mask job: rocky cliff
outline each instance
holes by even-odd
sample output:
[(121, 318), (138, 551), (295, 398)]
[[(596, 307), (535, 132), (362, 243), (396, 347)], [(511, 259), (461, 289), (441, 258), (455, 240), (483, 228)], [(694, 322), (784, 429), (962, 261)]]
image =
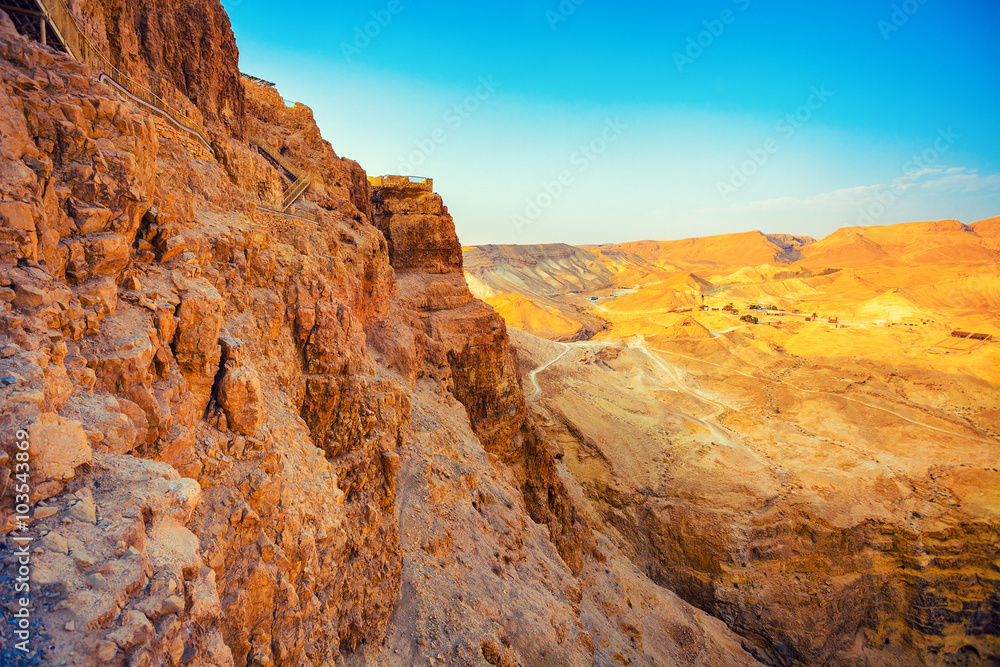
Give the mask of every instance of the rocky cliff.
[(79, 19), (93, 48), (108, 57), (112, 65), (165, 100), (184, 114), (184, 121), (205, 129), (218, 141), (229, 134), (241, 138), (245, 131), (245, 101), (238, 64), (239, 54), (226, 12), (220, 4), (195, 0), (143, 0), (66, 0)]
[[(214, 665), (443, 664), (491, 665), (690, 664), (753, 664), (725, 626), (654, 584), (577, 514), (557, 448), (527, 420), (514, 357), (502, 321), (467, 291), (452, 220), (434, 192), (405, 185), (372, 189), (361, 166), (337, 156), (303, 105), (286, 106), (275, 90), (239, 78), (235, 46), (223, 11), (215, 1), (136, 5), (108, 0), (76, 6), (97, 43), (210, 133), (214, 157), (191, 143), (184, 133), (100, 83), (85, 66), (18, 36), (0, 11), (0, 301), (0, 467), (4, 534), (32, 537), (32, 654), (4, 653), (8, 664)], [(289, 184), (289, 175), (243, 140), (248, 135), (315, 179), (287, 216), (269, 211)], [(19, 428), (30, 440), (32, 520), (22, 527), (14, 514)], [(15, 561), (5, 545), (5, 568)]]

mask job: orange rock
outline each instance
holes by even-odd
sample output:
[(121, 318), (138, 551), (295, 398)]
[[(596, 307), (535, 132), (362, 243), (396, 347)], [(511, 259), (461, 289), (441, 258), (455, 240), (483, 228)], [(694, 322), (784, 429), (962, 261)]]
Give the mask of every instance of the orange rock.
[(259, 377), (254, 369), (237, 367), (235, 363), (230, 362), (227, 366), (218, 387), (219, 404), (226, 413), (229, 427), (235, 432), (252, 437), (265, 421), (263, 398)]
[(64, 419), (56, 414), (47, 412), (40, 415), (36, 421), (28, 427), (28, 435), (32, 453), (31, 462), (36, 484), (51, 480), (65, 482), (74, 476), (76, 468), (90, 461), (93, 454), (85, 432), (79, 422)]

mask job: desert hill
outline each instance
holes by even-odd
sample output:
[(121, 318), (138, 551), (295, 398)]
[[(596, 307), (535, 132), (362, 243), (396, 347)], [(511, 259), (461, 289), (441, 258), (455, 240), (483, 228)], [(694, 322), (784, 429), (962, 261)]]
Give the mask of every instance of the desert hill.
[(816, 268), (852, 268), (875, 265), (888, 266), (903, 266), (925, 264), (973, 264), (998, 260), (997, 249), (989, 234), (991, 227), (988, 223), (979, 228), (951, 220), (870, 227), (855, 227), (840, 229), (827, 237), (802, 249), (803, 259), (797, 263), (802, 266)]
[(512, 325), (541, 331), (554, 340), (576, 340), (590, 337), (602, 328), (601, 320), (588, 313), (582, 298), (573, 296), (578, 293), (607, 289), (613, 285), (614, 274), (599, 257), (585, 249), (562, 244), (520, 246), (508, 245), (490, 245), (463, 249), (465, 277), (473, 294), (495, 308)]
[[(675, 271), (684, 268), (702, 273), (707, 268), (729, 269), (733, 272), (767, 266), (767, 271), (793, 264), (786, 270), (870, 267), (874, 265), (901, 266), (931, 263), (977, 263), (997, 260), (997, 239), (1000, 234), (1000, 220), (993, 218), (968, 225), (952, 220), (919, 222), (867, 227), (844, 227), (820, 240), (798, 236), (750, 232), (668, 241), (640, 241), (618, 244), (582, 247), (605, 254), (621, 253), (661, 268)], [(718, 270), (714, 275), (725, 275)]]
[(509, 326), (520, 329), (533, 331), (550, 340), (568, 341), (590, 338), (593, 332), (588, 332), (583, 323), (581, 313), (565, 306), (562, 302), (538, 297), (530, 298), (519, 293), (491, 293), (491, 296), (483, 297), (484, 301), (493, 307)]
[(978, 236), (983, 239), (984, 244), (995, 250), (1000, 249), (1000, 217), (994, 217), (974, 223), (970, 226)]
[(563, 244), (533, 245), (532, 246), (492, 245), (474, 247), (464, 252), (464, 265), (466, 274), (497, 292), (527, 291), (544, 296), (550, 296), (575, 291), (592, 291), (612, 286), (613, 274), (586, 250)]
[(618, 285), (623, 286), (648, 285), (659, 281), (676, 273), (685, 271), (680, 267), (669, 263), (658, 265), (636, 254), (622, 249), (616, 246), (583, 246), (589, 251), (616, 276)]
[(810, 238), (785, 235), (768, 235), (756, 231), (741, 233), (720, 235), (671, 241), (638, 241), (598, 247), (604, 250), (615, 250), (633, 254), (659, 267), (677, 266), (696, 271), (715, 270), (730, 268), (734, 269), (765, 264), (787, 264), (800, 259), (800, 250), (814, 240)]
[[(467, 272), (475, 293), (487, 298), (504, 293), (504, 312), (509, 324), (520, 326), (531, 317), (514, 313), (533, 306), (547, 312), (559, 312), (568, 322), (582, 322), (581, 308), (590, 305), (595, 316), (610, 312), (656, 312), (703, 306), (720, 307), (734, 299), (750, 303), (825, 312), (828, 316), (852, 317), (860, 306), (873, 318), (880, 296), (902, 289), (908, 302), (892, 305), (883, 297), (882, 317), (898, 312), (945, 320), (944, 312), (953, 307), (967, 327), (972, 320), (991, 332), (1000, 322), (996, 316), (993, 280), (983, 267), (996, 267), (1000, 258), (1000, 219), (992, 218), (968, 225), (952, 220), (840, 229), (818, 241), (805, 237), (754, 232), (671, 241), (646, 241), (558, 250), (560, 258), (572, 257), (572, 269), (559, 273), (551, 269), (550, 251), (539, 252), (544, 259), (536, 268), (528, 259), (536, 248), (507, 246), (502, 253), (492, 250), (488, 271)], [(592, 320), (585, 326), (556, 327), (566, 341), (568, 331), (601, 330)], [(481, 250), (469, 249), (466, 254), (478, 266)], [(599, 275), (597, 281), (580, 280), (587, 272)], [(599, 301), (587, 304), (592, 295)]]
[(727, 275), (717, 275), (706, 278), (707, 282), (719, 285), (750, 284), (770, 282), (798, 277), (811, 274), (811, 272), (795, 269), (785, 266), (774, 266), (767, 264), (757, 266), (746, 266)]

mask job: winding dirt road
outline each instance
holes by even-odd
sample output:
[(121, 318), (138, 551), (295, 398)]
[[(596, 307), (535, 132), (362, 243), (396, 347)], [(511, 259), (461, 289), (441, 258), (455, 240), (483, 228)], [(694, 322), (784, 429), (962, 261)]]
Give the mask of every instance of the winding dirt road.
[(532, 371), (530, 372), (529, 377), (535, 391), (530, 395), (526, 397), (526, 400), (532, 400), (541, 395), (542, 390), (537, 381), (537, 375), (558, 361), (570, 351), (571, 345), (564, 343), (557, 343), (560, 345), (565, 346), (563, 352), (553, 359)]

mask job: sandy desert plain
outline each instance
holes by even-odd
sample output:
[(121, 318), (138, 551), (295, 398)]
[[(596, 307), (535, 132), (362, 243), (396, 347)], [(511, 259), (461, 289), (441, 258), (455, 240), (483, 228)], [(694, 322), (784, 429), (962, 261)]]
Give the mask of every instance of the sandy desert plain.
[(579, 505), (651, 578), (728, 623), (764, 659), (846, 664), (921, 664), (939, 651), (981, 665), (997, 659), (1000, 601), (1000, 327), (1000, 217), (969, 225), (948, 221), (842, 229), (822, 240), (755, 232), (685, 240), (578, 247), (563, 245), (465, 247), (465, 272), (473, 291), (504, 316), (517, 351), (529, 408), (558, 444), (562, 470)]

